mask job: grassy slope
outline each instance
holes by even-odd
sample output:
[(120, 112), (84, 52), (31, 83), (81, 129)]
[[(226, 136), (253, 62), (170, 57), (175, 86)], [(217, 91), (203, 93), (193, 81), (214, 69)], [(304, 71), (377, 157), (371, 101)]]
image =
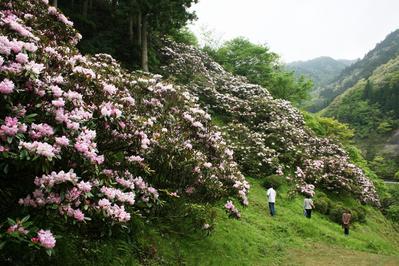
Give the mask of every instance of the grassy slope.
[[(250, 206), (242, 211), (242, 220), (235, 220), (227, 218), (222, 209), (219, 210), (216, 228), (211, 236), (204, 239), (174, 238), (158, 239), (158, 251), (163, 263), (195, 265), (333, 265), (352, 262), (358, 265), (399, 265), (399, 233), (395, 231), (390, 223), (385, 220), (383, 216), (372, 208), (368, 208), (367, 223), (363, 225), (355, 224), (349, 238), (344, 236), (340, 226), (329, 221), (324, 217), (316, 213), (310, 221), (302, 215), (302, 199), (298, 197), (292, 200), (286, 198), (286, 189), (279, 190), (279, 195), (277, 203), (277, 216), (273, 218), (268, 216), (265, 195), (265, 191), (256, 180), (250, 179), (252, 186), (250, 194)], [(345, 203), (350, 205), (350, 201)]]
[[(94, 241), (68, 237), (61, 239), (57, 257), (50, 265), (76, 265), (77, 260), (82, 265), (140, 265), (138, 254), (141, 258), (141, 264), (148, 265), (346, 265), (399, 265), (399, 234), (387, 220), (377, 211), (368, 206), (367, 224), (354, 224), (349, 237), (344, 236), (341, 227), (316, 212), (310, 221), (302, 215), (302, 197), (298, 196), (294, 199), (287, 199), (287, 187), (278, 190), (277, 207), (277, 217), (271, 218), (268, 213), (265, 191), (258, 180), (248, 178), (252, 186), (250, 193), (250, 206), (242, 210), (242, 218), (238, 220), (228, 218), (222, 207), (217, 207), (217, 223), (215, 229), (210, 236), (179, 236), (164, 230), (161, 234), (159, 229), (139, 226), (134, 233), (139, 241), (130, 243), (118, 238)], [(354, 202), (347, 198), (344, 203), (349, 206)], [(339, 195), (332, 200), (340, 200)], [(222, 202), (216, 206), (223, 206)], [(137, 245), (142, 248), (136, 249)]]

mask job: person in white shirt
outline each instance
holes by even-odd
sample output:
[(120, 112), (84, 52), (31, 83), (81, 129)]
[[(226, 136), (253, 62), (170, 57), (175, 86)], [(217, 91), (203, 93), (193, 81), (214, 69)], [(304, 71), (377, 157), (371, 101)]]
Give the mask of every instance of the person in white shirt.
[(314, 204), (313, 201), (309, 195), (308, 194), (304, 200), (304, 206), (306, 217), (310, 219), (311, 217), (312, 209), (314, 208)]
[(275, 215), (275, 205), (276, 191), (274, 190), (272, 184), (269, 189), (268, 188), (267, 192), (269, 207), (270, 215), (273, 216)]

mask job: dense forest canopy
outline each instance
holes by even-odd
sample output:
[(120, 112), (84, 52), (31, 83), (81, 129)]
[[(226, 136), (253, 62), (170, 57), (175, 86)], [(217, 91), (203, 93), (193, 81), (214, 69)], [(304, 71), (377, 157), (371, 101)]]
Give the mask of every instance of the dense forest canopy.
[(76, 27), (77, 27), (84, 37), (77, 47), (84, 53), (93, 54), (101, 52), (109, 53), (124, 63), (125, 66), (134, 69), (141, 68), (145, 71), (149, 71), (149, 67), (156, 69), (158, 60), (154, 50), (156, 46), (156, 42), (163, 36), (174, 35), (178, 36), (179, 30), (184, 27), (187, 23), (195, 18), (195, 14), (189, 11), (189, 7), (198, 0), (85, 0), (81, 1), (59, 0), (54, 2), (74, 21)]

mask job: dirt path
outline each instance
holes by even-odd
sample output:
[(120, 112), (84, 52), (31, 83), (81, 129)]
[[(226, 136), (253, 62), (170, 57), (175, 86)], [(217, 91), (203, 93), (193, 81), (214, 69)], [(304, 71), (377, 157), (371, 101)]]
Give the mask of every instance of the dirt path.
[(399, 256), (392, 256), (376, 254), (359, 251), (348, 250), (340, 247), (322, 245), (320, 244), (312, 244), (305, 248), (308, 252), (304, 251), (304, 249), (297, 249), (289, 250), (287, 260), (284, 264), (294, 266), (294, 265), (319, 266), (349, 265), (358, 266), (399, 266)]
[(384, 183), (387, 184), (394, 184), (398, 185), (399, 183), (399, 181), (389, 180), (384, 180)]

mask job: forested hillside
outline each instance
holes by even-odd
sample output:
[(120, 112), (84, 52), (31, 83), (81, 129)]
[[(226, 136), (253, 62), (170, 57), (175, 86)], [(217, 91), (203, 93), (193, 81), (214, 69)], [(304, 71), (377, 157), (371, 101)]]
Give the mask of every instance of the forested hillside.
[(392, 179), (399, 167), (397, 159), (399, 154), (399, 144), (395, 136), (399, 127), (399, 57), (396, 57), (377, 68), (369, 78), (360, 80), (357, 84), (335, 99), (326, 109), (321, 112), (321, 115), (332, 116), (343, 122), (347, 123), (353, 127), (356, 131), (357, 142), (366, 152), (367, 157), (379, 175), (385, 178)]
[(336, 79), (341, 73), (343, 69), (344, 69), (356, 61), (357, 60), (336, 60), (330, 57), (325, 56), (316, 58), (306, 61), (297, 61), (286, 64), (287, 69), (294, 71), (298, 76), (304, 75), (312, 79), (314, 83), (314, 91), (324, 87)]
[[(397, 234), (393, 221), (399, 218), (398, 189), (388, 189), (368, 167), (358, 150), (348, 144), (352, 131), (335, 120), (305, 115), (286, 100), (274, 98), (267, 88), (250, 82), (257, 75), (245, 77), (233, 75), (240, 65), (230, 61), (219, 51), (223, 64), (232, 66), (227, 71), (204, 51), (186, 44), (189, 34), (180, 35), (182, 26), (193, 17), (186, 8), (195, 1), (53, 1), (75, 15), (77, 23), (87, 23), (82, 28), (90, 25), (98, 32), (85, 39), (74, 27), (74, 22), (46, 0), (8, 0), (0, 2), (0, 265), (113, 265), (248, 264), (267, 263), (286, 264), (297, 251), (308, 255), (304, 246), (312, 243), (335, 251), (347, 248), (354, 251), (359, 260), (364, 255), (374, 261), (381, 259), (394, 263), (398, 261)], [(290, 91), (301, 92), (302, 85), (274, 64), (276, 60), (265, 60), (258, 66), (269, 67), (270, 81), (262, 80), (272, 90), (290, 80)], [(278, 191), (278, 198), (281, 202), (276, 219), (267, 217), (265, 191), (272, 184)], [(339, 223), (344, 210), (352, 210), (354, 229), (353, 238), (343, 238)], [(316, 212), (313, 224), (303, 216), (303, 196), (315, 196)], [(130, 58), (129, 45), (123, 44), (122, 39), (135, 42), (134, 36), (141, 36), (135, 45), (140, 56)], [(244, 41), (246, 46), (268, 57), (272, 53)], [(102, 52), (110, 52), (123, 61), (125, 68), (110, 55)], [(108, 40), (109, 50), (102, 51), (104, 40)], [(112, 26), (118, 33), (108, 35)], [(138, 65), (142, 70), (130, 71)], [(185, 42), (175, 42), (181, 36)], [(157, 75), (146, 71), (157, 70)]]
[(376, 47), (369, 52), (361, 59), (343, 70), (339, 76), (331, 83), (323, 88), (320, 92), (319, 97), (313, 105), (308, 109), (312, 111), (318, 111), (328, 106), (334, 98), (353, 86), (361, 79), (366, 79), (371, 76), (374, 70), (375, 70), (380, 66), (385, 64), (390, 60), (399, 55), (399, 30), (396, 30), (388, 35), (384, 40), (376, 45)]

